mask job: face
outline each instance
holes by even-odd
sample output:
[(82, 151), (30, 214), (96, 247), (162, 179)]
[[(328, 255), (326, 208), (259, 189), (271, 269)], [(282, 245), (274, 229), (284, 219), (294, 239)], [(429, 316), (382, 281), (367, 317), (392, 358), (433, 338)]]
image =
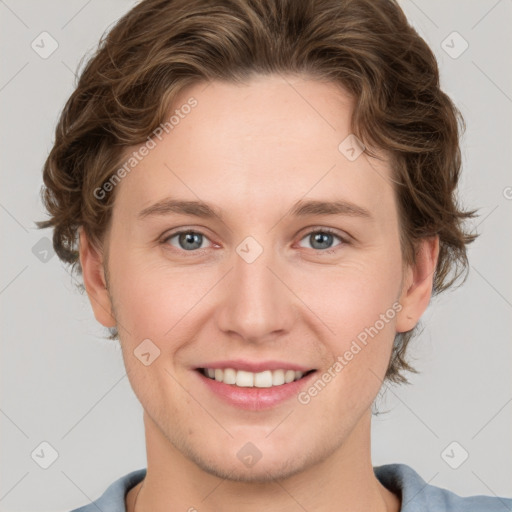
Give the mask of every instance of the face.
[[(144, 409), (146, 425), (167, 454), (179, 453), (207, 472), (226, 478), (252, 481), (281, 478), (303, 470), (367, 438), (371, 406), (383, 382), (396, 332), (411, 329), (429, 300), (427, 291), (413, 295), (414, 270), (403, 271), (398, 217), (389, 164), (357, 155), (359, 148), (351, 139), (340, 145), (351, 133), (352, 98), (334, 85), (302, 78), (257, 77), (244, 86), (224, 83), (199, 84), (182, 92), (174, 107), (195, 103), (192, 108), (183, 108), (178, 120), (117, 185), (111, 228), (108, 237), (108, 293), (95, 280), (95, 260), (82, 237), (81, 258), (85, 282), (97, 320), (107, 326), (117, 326), (129, 380)], [(198, 368), (216, 369), (217, 378), (237, 379), (240, 386), (208, 379)], [(281, 383), (286, 374), (278, 369), (301, 369), (304, 375), (293, 383)], [(199, 208), (190, 204), (199, 201), (210, 206)], [(229, 368), (254, 372), (218, 371)]]

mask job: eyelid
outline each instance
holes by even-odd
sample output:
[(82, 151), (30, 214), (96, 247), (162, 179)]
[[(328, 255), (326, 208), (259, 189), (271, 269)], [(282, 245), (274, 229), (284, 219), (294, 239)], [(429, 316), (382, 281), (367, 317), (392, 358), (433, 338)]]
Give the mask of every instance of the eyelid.
[(312, 227), (305, 228), (306, 230), (301, 239), (313, 233), (321, 232), (324, 233), (328, 233), (336, 236), (346, 243), (349, 243), (350, 238), (348, 234), (337, 229), (324, 226), (314, 226)]

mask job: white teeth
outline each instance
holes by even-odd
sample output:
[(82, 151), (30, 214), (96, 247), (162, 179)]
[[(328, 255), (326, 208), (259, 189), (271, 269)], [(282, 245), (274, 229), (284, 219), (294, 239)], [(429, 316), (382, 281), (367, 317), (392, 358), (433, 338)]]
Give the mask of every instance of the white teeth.
[(254, 386), (257, 387), (264, 388), (262, 387), (267, 387), (267, 388), (272, 386), (272, 372), (269, 370), (254, 374)]
[(285, 383), (289, 383), (293, 381), (295, 378), (295, 372), (292, 370), (287, 370), (285, 373)]
[(272, 372), (272, 385), (276, 386), (277, 385), (281, 385), (285, 383), (284, 370), (277, 370)]
[(241, 370), (237, 372), (236, 377), (236, 385), (240, 387), (253, 387), (254, 385), (254, 375), (252, 372), (242, 371)]
[(304, 374), (303, 372), (291, 370), (267, 370), (257, 373), (240, 370), (236, 370), (232, 368), (220, 369), (207, 368), (203, 371), (205, 375), (217, 381), (241, 387), (247, 387), (268, 388), (273, 386), (277, 386), (292, 382), (301, 378)]
[(224, 370), (223, 381), (224, 383), (229, 384), (235, 384), (237, 379), (236, 371), (232, 368), (228, 368)]

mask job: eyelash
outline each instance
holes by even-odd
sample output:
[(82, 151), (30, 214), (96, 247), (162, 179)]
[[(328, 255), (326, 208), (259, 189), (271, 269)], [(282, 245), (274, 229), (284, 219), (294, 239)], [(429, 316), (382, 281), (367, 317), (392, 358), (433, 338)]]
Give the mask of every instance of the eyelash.
[[(338, 247), (349, 244), (348, 240), (340, 235), (337, 231), (326, 227), (322, 228), (316, 227), (304, 234), (300, 240), (301, 241), (305, 238), (315, 233), (320, 233), (332, 235), (340, 240), (341, 244), (333, 248), (322, 249), (311, 249), (314, 251), (321, 253), (334, 250)], [(209, 240), (206, 234), (205, 234), (200, 231), (189, 229), (185, 229), (171, 233), (162, 240), (161, 244), (168, 246), (169, 240), (182, 234), (198, 234)], [(188, 251), (174, 247), (170, 250), (175, 250), (181, 253), (185, 253), (188, 256), (195, 256), (200, 255), (207, 249), (199, 249)]]

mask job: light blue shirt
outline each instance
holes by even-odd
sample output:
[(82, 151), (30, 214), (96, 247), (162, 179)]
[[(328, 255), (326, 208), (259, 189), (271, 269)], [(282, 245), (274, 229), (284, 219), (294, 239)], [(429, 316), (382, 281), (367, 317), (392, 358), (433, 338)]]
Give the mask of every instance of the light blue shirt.
[[(401, 497), (402, 506), (399, 512), (512, 512), (512, 498), (507, 498), (478, 495), (466, 497), (461, 497), (446, 489), (427, 484), (416, 471), (406, 464), (394, 463), (374, 467), (374, 472), (379, 481), (388, 489)], [(70, 512), (126, 512), (125, 503), (125, 496), (128, 491), (142, 480), (146, 474), (146, 469), (139, 469), (125, 475), (112, 483), (98, 499), (85, 506), (75, 509)]]

